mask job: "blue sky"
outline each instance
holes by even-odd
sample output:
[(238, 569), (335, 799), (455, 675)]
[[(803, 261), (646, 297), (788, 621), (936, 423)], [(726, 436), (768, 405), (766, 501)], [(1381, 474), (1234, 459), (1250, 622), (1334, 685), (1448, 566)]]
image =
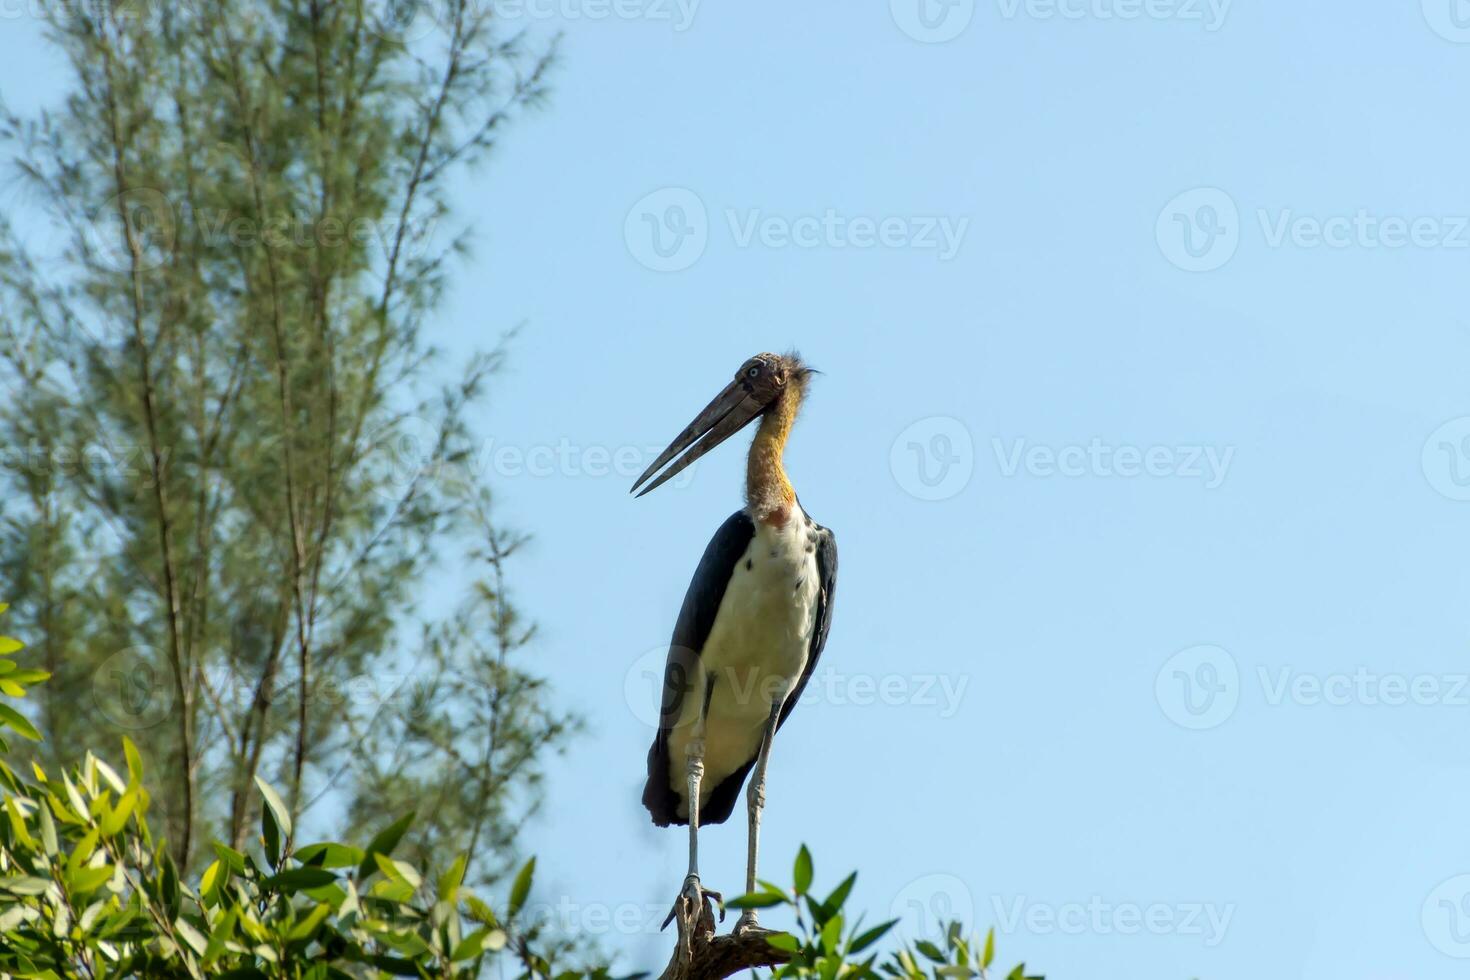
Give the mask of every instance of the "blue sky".
[[(740, 443), (706, 457), (689, 480), (634, 502), (608, 456), (647, 461), (752, 352), (796, 346), (822, 370), (787, 462), (807, 511), (837, 532), (842, 559), (834, 629), (813, 694), (783, 731), (773, 754), (763, 852), (778, 881), (801, 841), (814, 847), (820, 883), (861, 867), (855, 906), (907, 915), (910, 933), (949, 909), (997, 929), (1000, 954), (1056, 977), (1149, 980), (1265, 975), (1313, 980), (1429, 980), (1462, 976), (1470, 949), (1469, 577), (1462, 547), (1470, 533), (1470, 333), (1467, 316), (1470, 5), (1456, 0), (1345, 4), (1314, 0), (1003, 0), (735, 5), (547, 0), (507, 9), (537, 34), (567, 31), (551, 107), (513, 127), (495, 159), (460, 190), (479, 245), (435, 331), (440, 342), (466, 352), (525, 320), (510, 368), (480, 422), (487, 446), (558, 456), (538, 471), (486, 451), (504, 518), (536, 533), (515, 580), (520, 601), (541, 623), (540, 662), (592, 730), (553, 767), (547, 811), (527, 842), (541, 855), (540, 898), (637, 967), (661, 967), (670, 941), (655, 930), (683, 875), (684, 837), (651, 827), (638, 803), (653, 695), (647, 678), (706, 539), (740, 500)], [(14, 3), (0, 27), (0, 91), (19, 108), (42, 104), (60, 89), (61, 66)], [(733, 895), (743, 878), (744, 826), (734, 821), (704, 835), (705, 881)]]

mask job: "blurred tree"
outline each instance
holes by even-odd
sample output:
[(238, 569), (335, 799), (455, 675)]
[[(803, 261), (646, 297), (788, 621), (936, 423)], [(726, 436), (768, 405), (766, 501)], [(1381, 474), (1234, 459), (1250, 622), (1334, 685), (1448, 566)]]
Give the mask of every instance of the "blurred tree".
[[(449, 178), (485, 157), (512, 116), (541, 99), (552, 54), (499, 32), (488, 5), (462, 0), (387, 6), (362, 0), (212, 0), (208, 3), (101, 0), (45, 7), (48, 36), (67, 57), (74, 81), (60, 110), (25, 119), (4, 111), (0, 126), (26, 187), (65, 239), (51, 253), (0, 219), (0, 384), (12, 394), (0, 406), (0, 586), (53, 678), (36, 700), (47, 765), (75, 763), (106, 721), (131, 735), (155, 776), (155, 810), (181, 868), (200, 860), (204, 836), (241, 847), (259, 821), (258, 775), (280, 786), (292, 816), (348, 813), (347, 837), (386, 811), (420, 810), (423, 842), (487, 856), (471, 864), (468, 879), (493, 877), (507, 867), (503, 846), (534, 801), (539, 761), (569, 730), (521, 666), (528, 635), (505, 596), (504, 563), (519, 540), (494, 527), (465, 417), (504, 355), (500, 347), (463, 365), (463, 379), (436, 389), (442, 358), (419, 334), (444, 297), (449, 260), (466, 247), (465, 231), (450, 231)], [(470, 528), (488, 542), (465, 610), (414, 610), (426, 576), (454, 557)]]

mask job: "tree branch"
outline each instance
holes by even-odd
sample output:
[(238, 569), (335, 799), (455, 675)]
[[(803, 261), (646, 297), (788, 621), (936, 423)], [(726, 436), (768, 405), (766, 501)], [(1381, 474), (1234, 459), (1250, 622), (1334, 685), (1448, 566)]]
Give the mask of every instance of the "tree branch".
[(759, 928), (749, 929), (739, 934), (717, 935), (713, 913), (707, 903), (699, 902), (697, 918), (694, 905), (681, 893), (675, 916), (678, 932), (676, 945), (668, 965), (659, 980), (719, 980), (744, 970), (782, 965), (789, 961), (790, 954), (771, 946), (768, 941), (774, 931)]

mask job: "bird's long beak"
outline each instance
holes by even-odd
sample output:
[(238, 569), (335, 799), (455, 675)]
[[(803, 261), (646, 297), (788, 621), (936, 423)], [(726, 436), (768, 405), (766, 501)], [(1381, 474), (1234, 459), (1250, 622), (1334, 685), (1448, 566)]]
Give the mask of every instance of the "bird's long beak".
[[(644, 472), (629, 490), (641, 496), (663, 484), (760, 415), (765, 406), (749, 392), (740, 380), (733, 382), (714, 398)], [(639, 487), (661, 468), (686, 448), (688, 452), (639, 492)]]

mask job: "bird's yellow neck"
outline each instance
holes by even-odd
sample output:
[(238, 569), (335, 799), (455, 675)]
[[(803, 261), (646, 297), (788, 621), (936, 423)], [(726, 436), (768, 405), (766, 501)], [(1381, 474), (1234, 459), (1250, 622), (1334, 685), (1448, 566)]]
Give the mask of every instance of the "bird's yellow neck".
[(779, 527), (787, 523), (796, 495), (783, 466), (784, 449), (800, 407), (802, 395), (799, 385), (790, 385), (762, 418), (748, 454), (746, 498), (749, 509), (755, 519)]

